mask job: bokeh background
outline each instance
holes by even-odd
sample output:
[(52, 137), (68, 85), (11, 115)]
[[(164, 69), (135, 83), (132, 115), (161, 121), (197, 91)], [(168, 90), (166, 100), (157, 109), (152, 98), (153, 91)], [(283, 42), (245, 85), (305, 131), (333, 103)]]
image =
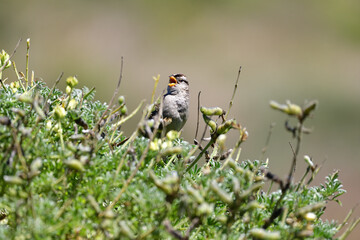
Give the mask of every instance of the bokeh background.
[[(304, 137), (301, 155), (308, 154), (319, 164), (324, 164), (315, 182), (324, 182), (326, 175), (336, 169), (340, 169), (340, 178), (348, 192), (341, 199), (343, 206), (332, 203), (323, 218), (342, 221), (348, 211), (360, 201), (360, 1), (355, 0), (341, 1), (332, 0), (320, 1), (195, 1), (145, 1), (38, 0), (28, 1), (10, 1), (0, 0), (0, 49), (12, 52), (19, 38), (24, 39), (14, 58), (19, 70), (25, 71), (25, 38), (31, 38), (30, 68), (35, 71), (35, 75), (52, 85), (60, 73), (64, 72), (66, 76), (77, 75), (81, 85), (96, 88), (96, 99), (109, 102), (119, 77), (121, 56), (125, 58), (120, 94), (125, 96), (130, 112), (143, 99), (150, 100), (153, 86), (152, 76), (161, 75), (158, 94), (165, 88), (170, 74), (183, 73), (187, 75), (191, 86), (191, 116), (183, 132), (184, 139), (192, 143), (196, 124), (197, 92), (202, 91), (201, 105), (227, 107), (232, 93), (239, 65), (242, 69), (237, 93), (231, 115), (247, 127), (250, 135), (248, 140), (243, 146), (241, 159), (259, 159), (272, 121), (276, 123), (266, 156), (270, 159), (270, 170), (284, 178), (290, 167), (292, 153), (288, 142), (295, 142), (283, 127), (286, 116), (269, 108), (269, 99), (283, 102), (288, 99), (301, 105), (305, 100), (317, 99), (320, 104), (313, 118), (307, 121), (307, 126), (314, 129), (313, 133)], [(136, 120), (123, 128), (128, 134), (136, 128)], [(305, 166), (301, 156), (298, 163), (297, 180)], [(348, 239), (358, 239), (359, 227)], [(15, 79), (14, 74), (8, 71), (8, 78)], [(229, 148), (235, 139), (228, 139)], [(64, 90), (65, 85), (63, 80), (59, 87)], [(354, 214), (359, 217), (359, 209)]]

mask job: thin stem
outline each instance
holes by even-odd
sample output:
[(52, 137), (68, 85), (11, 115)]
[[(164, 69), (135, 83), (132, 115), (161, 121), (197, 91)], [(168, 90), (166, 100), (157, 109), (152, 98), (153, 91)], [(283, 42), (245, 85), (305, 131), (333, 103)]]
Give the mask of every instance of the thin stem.
[(228, 110), (224, 118), (226, 120), (229, 113), (233, 104), (234, 97), (236, 93), (238, 85), (239, 78), (241, 73), (242, 66), (239, 67), (237, 78), (236, 81), (234, 88), (234, 89), (231, 100), (230, 101)]
[(198, 99), (197, 114), (197, 119), (196, 130), (194, 139), (197, 139), (197, 137), (199, 126), (199, 122), (200, 106), (200, 99), (201, 91), (199, 91), (198, 95)]
[(265, 145), (262, 150), (261, 158), (259, 159), (264, 159), (265, 154), (269, 146), (270, 141), (272, 134), (273, 128), (275, 127), (275, 123), (271, 123), (269, 129), (268, 135), (266, 140)]
[(45, 114), (48, 114), (49, 105), (50, 105), (49, 101), (48, 101), (51, 95), (52, 95), (55, 88), (57, 84), (58, 84), (62, 77), (64, 73), (65, 72), (61, 72), (54, 84), (46, 98), (44, 102), (45, 102), (44, 109)]
[(63, 132), (60, 120), (58, 123), (59, 125), (59, 132), (61, 145), (63, 152), (65, 149), (65, 148), (63, 136), (62, 132)]
[(26, 61), (26, 74), (25, 78), (26, 84), (26, 90), (28, 87), (29, 71), (29, 56), (30, 42), (30, 38), (28, 38), (27, 41), (27, 46)]
[(214, 142), (212, 138), (209, 142), (204, 148), (193, 162), (187, 167), (185, 172), (191, 171), (190, 170), (199, 160), (207, 150)]
[(293, 149), (291, 143), (290, 145), (293, 152), (293, 158), (292, 165), (290, 169), (289, 176), (287, 181), (287, 185), (290, 185), (290, 183), (292, 179), (294, 172), (295, 174), (297, 158), (300, 148), (302, 136), (302, 131), (303, 125), (301, 121), (300, 120), (299, 128), (298, 126), (297, 139), (296, 147), (295, 152)]
[(18, 47), (19, 47), (19, 45), (22, 39), (20, 38), (17, 43), (13, 51), (13, 52), (9, 57), (9, 59), (7, 59), (2, 67), (0, 67), (0, 72), (2, 72), (7, 65), (8, 63), (16, 52)]
[(288, 177), (286, 184), (282, 189), (282, 193), (280, 197), (276, 203), (272, 213), (270, 217), (264, 224), (262, 228), (265, 229), (269, 227), (273, 222), (276, 218), (278, 213), (280, 210), (279, 206), (287, 191), (290, 187), (290, 184), (292, 180), (293, 174), (295, 172), (296, 166), (297, 156), (299, 152), (300, 149), (302, 132), (303, 123), (301, 120), (300, 122), (297, 134), (297, 143), (295, 151), (293, 150), (291, 143), (290, 145), (293, 152), (293, 159), (292, 163)]
[(6, 93), (9, 93), (1, 78), (2, 72), (0, 72), (0, 82), (2, 86)]
[[(109, 110), (110, 109), (112, 104), (115, 97), (118, 93), (119, 88), (122, 80), (123, 66), (123, 57), (121, 57), (121, 62), (120, 75), (119, 77), (117, 86), (111, 99), (107, 108), (104, 112), (95, 126), (96, 128), (97, 126), (100, 133), (100, 124), (101, 122), (104, 118), (106, 114)], [(105, 124), (104, 125), (105, 127)]]
[(158, 77), (153, 77), (154, 81), (155, 81), (153, 90), (151, 100), (151, 104), (155, 103), (154, 102), (155, 94), (157, 87), (160, 77), (159, 73), (157, 76)]

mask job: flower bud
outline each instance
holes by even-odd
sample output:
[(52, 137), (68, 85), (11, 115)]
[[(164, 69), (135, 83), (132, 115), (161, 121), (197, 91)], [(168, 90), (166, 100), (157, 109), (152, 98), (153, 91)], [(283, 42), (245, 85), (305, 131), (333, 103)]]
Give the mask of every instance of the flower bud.
[(128, 110), (126, 106), (124, 105), (120, 110), (121, 115), (126, 115)]
[(203, 197), (198, 190), (195, 189), (191, 187), (188, 187), (186, 190), (186, 191), (196, 202), (200, 204), (204, 202), (204, 198)]
[(111, 219), (115, 217), (115, 213), (111, 210), (106, 210), (103, 212), (103, 216), (108, 219)]
[(74, 76), (70, 77), (68, 77), (66, 81), (67, 85), (71, 87), (72, 88), (74, 88), (78, 83), (78, 81), (76, 77)]
[(54, 110), (55, 114), (55, 116), (57, 119), (61, 119), (65, 117), (67, 113), (63, 107), (59, 105), (57, 105)]
[(24, 110), (17, 108), (11, 108), (11, 111), (16, 114), (20, 117), (22, 118), (25, 117), (26, 113)]
[(309, 213), (306, 213), (304, 217), (307, 221), (311, 221), (312, 222), (316, 220), (317, 216), (312, 212), (307, 212)]
[(25, 93), (21, 94), (19, 97), (18, 95), (18, 100), (25, 103), (29, 103), (29, 104), (33, 103), (33, 98), (29, 95), (31, 94)]
[(3, 68), (5, 69), (11, 66), (11, 61), (9, 60), (10, 58), (9, 54), (3, 50), (0, 53), (0, 68), (2, 68), (5, 64), (6, 62), (6, 66)]
[(161, 145), (161, 149), (165, 149), (165, 150), (172, 147), (173, 145), (171, 141), (164, 141)]
[(70, 95), (69, 94), (71, 93), (72, 89), (70, 86), (66, 86), (66, 94)]
[(27, 40), (27, 49), (31, 48), (30, 47), (30, 38), (27, 38), (26, 42)]
[(68, 105), (67, 110), (71, 110), (75, 109), (78, 103), (75, 99), (71, 99)]
[(305, 155), (304, 158), (304, 160), (310, 167), (312, 170), (314, 168), (314, 164), (311, 159), (308, 155)]
[(225, 114), (225, 111), (223, 110), (219, 107), (208, 108), (204, 107), (200, 107), (200, 109), (201, 113), (208, 116), (219, 115), (219, 116)]
[(169, 131), (166, 135), (167, 139), (171, 141), (172, 141), (180, 137), (180, 133), (174, 130)]
[(255, 238), (260, 239), (273, 240), (280, 239), (281, 237), (280, 232), (273, 232), (267, 231), (261, 228), (255, 228), (250, 230), (250, 235)]
[(213, 204), (209, 204), (205, 202), (201, 204), (196, 208), (196, 210), (198, 215), (209, 215), (213, 212), (214, 208), (214, 205)]
[(49, 120), (47, 121), (45, 126), (47, 130), (50, 130), (52, 127), (52, 122)]
[(233, 201), (233, 200), (230, 194), (229, 194), (222, 189), (220, 187), (214, 179), (211, 183), (210, 188), (223, 202), (227, 204), (231, 204)]
[(270, 106), (274, 109), (279, 110), (283, 112), (288, 114), (289, 115), (295, 116), (300, 118), (301, 117), (303, 113), (301, 107), (295, 104), (293, 104), (289, 101), (286, 102), (286, 104), (280, 104), (274, 101), (270, 101)]
[(224, 134), (228, 132), (233, 126), (234, 125), (236, 124), (236, 120), (235, 119), (232, 119), (228, 120), (224, 123), (219, 126), (217, 130), (217, 133), (220, 134)]
[(302, 111), (301, 107), (295, 104), (290, 103), (290, 101), (287, 102), (288, 107), (286, 111), (284, 111), (290, 115), (293, 115), (299, 117), (303, 116), (302, 115)]
[(122, 105), (125, 101), (125, 97), (123, 96), (119, 96), (118, 101), (119, 105)]
[(226, 135), (224, 134), (220, 134), (216, 141), (217, 141), (218, 144), (221, 151), (225, 151), (225, 147)]
[(7, 182), (11, 184), (15, 184), (19, 185), (24, 183), (24, 181), (18, 176), (9, 176), (5, 175), (3, 178), (5, 182)]
[(39, 158), (37, 158), (33, 161), (32, 162), (30, 166), (31, 171), (33, 172), (37, 172), (42, 166), (42, 160)]
[(150, 142), (150, 147), (148, 148), (152, 151), (159, 151), (161, 143), (161, 140), (160, 140), (156, 138), (156, 139), (153, 140), (155, 141)]
[(85, 169), (83, 165), (79, 160), (75, 159), (72, 159), (65, 161), (65, 164), (70, 168), (81, 172), (85, 171)]
[(204, 114), (203, 113), (203, 118), (206, 124), (210, 127), (212, 132), (215, 132), (216, 128), (216, 122), (212, 120)]
[(162, 151), (161, 150), (161, 155), (164, 156), (166, 156), (176, 154), (181, 154), (182, 152), (182, 147), (178, 146), (174, 147), (171, 147), (167, 148)]

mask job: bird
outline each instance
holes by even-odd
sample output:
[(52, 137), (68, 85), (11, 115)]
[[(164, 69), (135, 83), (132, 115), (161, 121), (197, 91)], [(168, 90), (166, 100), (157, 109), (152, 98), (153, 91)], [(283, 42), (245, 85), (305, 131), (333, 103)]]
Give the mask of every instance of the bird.
[[(188, 119), (189, 113), (189, 83), (186, 76), (183, 74), (179, 73), (177, 74), (173, 74), (169, 76), (169, 82), (167, 88), (167, 92), (163, 95), (162, 112), (162, 118), (160, 119), (160, 123), (159, 129), (165, 134), (171, 130), (180, 131), (183, 127)], [(149, 117), (149, 120), (152, 120), (159, 116), (160, 110), (160, 104), (157, 104), (154, 111), (152, 111)]]

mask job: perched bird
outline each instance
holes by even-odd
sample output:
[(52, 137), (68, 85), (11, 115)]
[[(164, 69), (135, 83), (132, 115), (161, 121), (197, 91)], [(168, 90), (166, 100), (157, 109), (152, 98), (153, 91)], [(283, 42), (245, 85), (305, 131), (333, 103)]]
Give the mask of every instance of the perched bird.
[[(189, 84), (185, 75), (183, 74), (174, 74), (169, 76), (169, 83), (167, 89), (167, 93), (163, 96), (162, 119), (160, 119), (161, 123), (159, 130), (162, 130), (166, 134), (168, 131), (173, 130), (180, 131), (186, 123), (189, 113)], [(159, 105), (155, 105), (155, 109), (150, 115), (149, 119), (154, 119), (159, 113)]]

